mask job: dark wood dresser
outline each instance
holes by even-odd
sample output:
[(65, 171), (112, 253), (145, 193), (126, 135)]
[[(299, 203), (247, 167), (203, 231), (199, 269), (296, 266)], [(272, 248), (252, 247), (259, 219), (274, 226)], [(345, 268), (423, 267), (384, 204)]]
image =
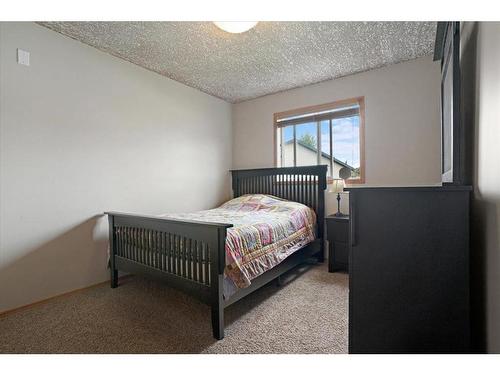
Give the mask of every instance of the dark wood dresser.
[(326, 222), (328, 246), (328, 272), (343, 271), (348, 271), (349, 245), (349, 216), (339, 216), (331, 215), (326, 217)]
[(471, 188), (466, 186), (393, 188), (350, 188), (350, 229), (351, 243), (349, 265), (349, 353), (461, 353), (470, 351), (469, 288), (469, 204)]

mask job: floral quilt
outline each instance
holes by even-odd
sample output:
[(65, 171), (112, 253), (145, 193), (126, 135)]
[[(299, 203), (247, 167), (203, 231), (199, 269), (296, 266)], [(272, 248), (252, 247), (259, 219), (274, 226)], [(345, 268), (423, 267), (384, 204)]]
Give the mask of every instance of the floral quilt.
[[(250, 194), (233, 199), (214, 209), (185, 214), (163, 215), (173, 218), (212, 222), (232, 223), (233, 227), (228, 229), (226, 241), (226, 259), (225, 278), (229, 278), (237, 288), (243, 288), (249, 286), (252, 280), (281, 262), (290, 255), (308, 243), (313, 241), (315, 237), (315, 230), (316, 216), (313, 210), (302, 204), (281, 199), (270, 195), (256, 194)], [(233, 293), (226, 293), (227, 289), (225, 287), (225, 296)]]

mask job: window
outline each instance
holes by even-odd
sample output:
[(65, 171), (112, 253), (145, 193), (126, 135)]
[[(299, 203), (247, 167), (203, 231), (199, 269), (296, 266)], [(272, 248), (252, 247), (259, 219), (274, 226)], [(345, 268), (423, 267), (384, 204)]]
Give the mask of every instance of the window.
[(339, 172), (342, 168), (351, 175), (346, 182), (350, 184), (364, 182), (364, 98), (356, 98), (317, 106), (279, 113), (274, 116), (276, 136), (276, 164), (281, 167), (300, 166), (322, 164), (328, 165), (328, 177), (333, 178), (340, 178)]

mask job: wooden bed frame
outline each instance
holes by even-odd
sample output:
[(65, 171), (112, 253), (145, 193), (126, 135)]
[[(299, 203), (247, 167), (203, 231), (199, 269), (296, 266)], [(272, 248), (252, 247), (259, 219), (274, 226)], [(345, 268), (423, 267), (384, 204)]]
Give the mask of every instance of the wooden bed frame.
[(246, 194), (269, 194), (285, 199), (302, 203), (313, 209), (317, 216), (317, 239), (288, 257), (284, 261), (253, 280), (249, 287), (240, 289), (226, 300), (223, 296), (223, 277), (225, 266), (225, 250), (226, 230), (233, 226), (230, 224), (168, 219), (155, 216), (147, 216), (108, 211), (109, 225), (111, 288), (118, 286), (118, 270), (130, 273), (143, 275), (165, 281), (170, 286), (190, 294), (211, 306), (213, 334), (216, 339), (222, 339), (224, 335), (224, 309), (250, 293), (277, 278), (284, 273), (313, 256), (322, 262), (324, 245), (324, 191), (326, 187), (327, 165), (297, 167), (232, 170), (232, 183), (234, 198)]

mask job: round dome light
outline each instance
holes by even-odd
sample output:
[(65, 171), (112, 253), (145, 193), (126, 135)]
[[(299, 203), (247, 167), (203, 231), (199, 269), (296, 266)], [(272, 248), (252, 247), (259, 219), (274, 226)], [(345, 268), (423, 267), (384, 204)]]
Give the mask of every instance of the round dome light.
[(214, 22), (215, 25), (221, 29), (227, 32), (232, 33), (242, 33), (247, 31), (254, 27), (258, 22), (242, 22), (232, 21), (229, 21), (225, 22)]

